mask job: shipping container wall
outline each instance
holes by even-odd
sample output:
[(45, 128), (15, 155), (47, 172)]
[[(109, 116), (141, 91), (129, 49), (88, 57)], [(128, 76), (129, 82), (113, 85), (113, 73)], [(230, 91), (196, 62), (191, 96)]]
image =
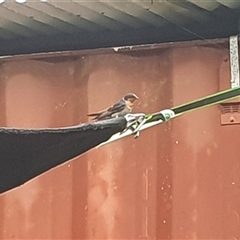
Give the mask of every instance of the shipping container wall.
[[(239, 125), (220, 125), (221, 113), (218, 106), (215, 106), (189, 113), (171, 121), (142, 132), (139, 139), (135, 140), (131, 136), (88, 152), (34, 179), (23, 185), (0, 196), (0, 239), (240, 239), (239, 221), (240, 205), (240, 171), (239, 167), (240, 155), (238, 140), (240, 133)], [(2, 63), (0, 70), (0, 98), (1, 126), (24, 128), (58, 127), (75, 125), (89, 120), (86, 115), (90, 112), (106, 108), (118, 100), (127, 92), (134, 92), (141, 98), (134, 107), (134, 112), (150, 113), (191, 101), (222, 90), (222, 85), (226, 88), (230, 87), (229, 58), (227, 49), (199, 46), (200, 47), (160, 49), (108, 54), (91, 55), (63, 58), (47, 58), (35, 60), (13, 61)]]

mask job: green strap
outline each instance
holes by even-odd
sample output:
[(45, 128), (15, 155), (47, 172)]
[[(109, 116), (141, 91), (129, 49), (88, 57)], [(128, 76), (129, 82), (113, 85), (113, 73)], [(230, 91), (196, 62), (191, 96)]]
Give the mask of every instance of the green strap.
[[(184, 113), (202, 108), (214, 105), (220, 103), (236, 98), (240, 96), (240, 87), (236, 87), (236, 88), (231, 89), (214, 94), (182, 105), (175, 107), (171, 108), (177, 116)], [(156, 113), (148, 115), (146, 123), (149, 123), (155, 121), (161, 120), (165, 121), (164, 120), (162, 115), (161, 112), (157, 113)]]

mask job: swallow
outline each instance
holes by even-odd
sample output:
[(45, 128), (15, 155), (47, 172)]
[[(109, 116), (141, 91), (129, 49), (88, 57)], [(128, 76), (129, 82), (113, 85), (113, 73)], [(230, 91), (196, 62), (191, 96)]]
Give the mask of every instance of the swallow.
[(120, 116), (124, 116), (132, 111), (134, 104), (135, 100), (139, 99), (139, 98), (136, 94), (132, 93), (128, 93), (119, 101), (111, 107), (101, 111), (95, 113), (91, 113), (86, 116), (95, 117), (91, 119), (96, 121), (109, 119), (111, 118), (115, 118)]

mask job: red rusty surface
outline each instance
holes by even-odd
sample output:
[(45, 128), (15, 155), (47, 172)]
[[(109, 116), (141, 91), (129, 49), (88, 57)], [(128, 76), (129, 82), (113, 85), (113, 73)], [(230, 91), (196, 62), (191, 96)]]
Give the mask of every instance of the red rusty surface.
[[(138, 140), (129, 137), (93, 150), (36, 178), (20, 187), (0, 196), (0, 239), (240, 239), (239, 221), (240, 179), (238, 138), (240, 131), (238, 125), (220, 126), (220, 113), (218, 105), (187, 114), (172, 121), (142, 132)], [(1, 68), (0, 102), (1, 126), (22, 127), (47, 127), (68, 126), (87, 121), (86, 114), (109, 106), (128, 92), (133, 91), (141, 98), (133, 111), (149, 113), (181, 104), (222, 90), (220, 86), (228, 87), (229, 71), (228, 52), (222, 48), (199, 47), (177, 48), (108, 54), (81, 56), (67, 59), (46, 59), (35, 61), (7, 61)]]

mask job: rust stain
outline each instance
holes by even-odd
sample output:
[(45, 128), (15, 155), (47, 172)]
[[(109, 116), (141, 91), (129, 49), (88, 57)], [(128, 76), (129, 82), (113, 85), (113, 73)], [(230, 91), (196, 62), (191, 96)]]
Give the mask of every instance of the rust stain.
[[(94, 149), (80, 157), (63, 165), (0, 197), (0, 239), (35, 239), (137, 239), (141, 238), (152, 239), (240, 239), (239, 218), (239, 204), (240, 194), (238, 190), (240, 185), (239, 160), (240, 153), (238, 140), (240, 133), (240, 129), (235, 126), (220, 126), (220, 111), (216, 106), (185, 115), (170, 122), (144, 132), (138, 140), (127, 138), (98, 149)], [(149, 113), (184, 103), (215, 92), (228, 85), (229, 62), (223, 62), (227, 55), (227, 50), (198, 45), (186, 45), (164, 49), (121, 49), (82, 56), (75, 54), (74, 59), (66, 55), (66, 61), (58, 62), (52, 58), (51, 62), (27, 60), (23, 57), (21, 62), (8, 60), (1, 68), (0, 100), (1, 122), (2, 126), (23, 127), (49, 127), (68, 126), (87, 121), (87, 113), (97, 109), (101, 109), (116, 101), (126, 92), (133, 91), (141, 98), (133, 111)]]

